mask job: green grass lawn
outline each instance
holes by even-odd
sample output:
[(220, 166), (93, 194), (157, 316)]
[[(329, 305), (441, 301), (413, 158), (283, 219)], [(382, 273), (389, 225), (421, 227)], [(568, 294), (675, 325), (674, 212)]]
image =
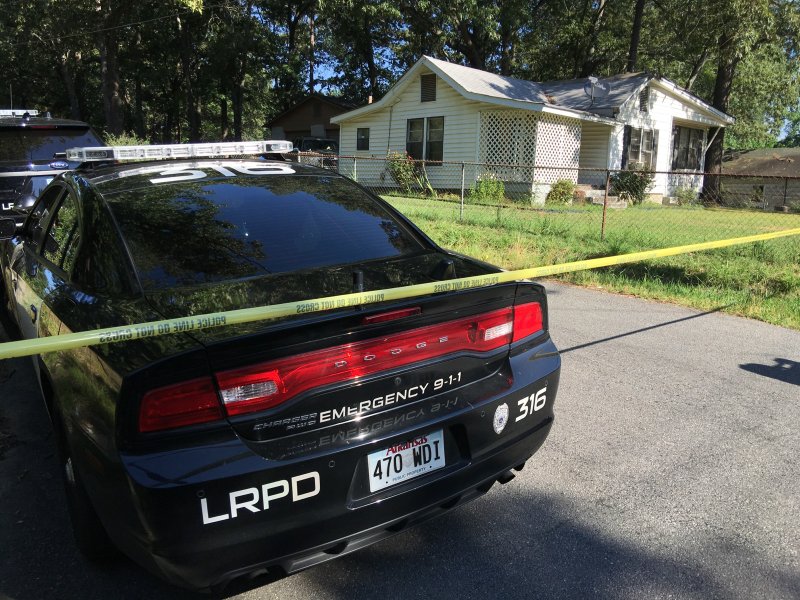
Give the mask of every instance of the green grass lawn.
[[(510, 269), (537, 266), (788, 229), (800, 228), (800, 215), (692, 207), (640, 206), (606, 212), (605, 239), (601, 239), (602, 207), (588, 206), (522, 210), (513, 206), (495, 207), (467, 205), (461, 220), (459, 204), (424, 199), (387, 197), (390, 203), (410, 218), (440, 245)], [(644, 297), (674, 302), (706, 310), (717, 309), (800, 330), (800, 235), (789, 238), (569, 274), (558, 277), (566, 281)]]

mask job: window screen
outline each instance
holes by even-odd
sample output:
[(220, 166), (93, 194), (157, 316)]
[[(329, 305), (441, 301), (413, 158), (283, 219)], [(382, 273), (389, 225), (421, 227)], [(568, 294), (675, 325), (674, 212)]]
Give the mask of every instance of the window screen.
[(440, 163), (443, 159), (444, 122), (444, 117), (431, 117), (427, 119), (427, 135), (426, 160)]
[(362, 151), (369, 150), (370, 128), (357, 128), (357, 150)]
[(701, 170), (702, 165), (704, 130), (678, 126), (673, 126), (672, 153), (672, 169), (679, 169)]
[(407, 133), (406, 150), (408, 155), (412, 158), (418, 160), (424, 159), (423, 151), (424, 147), (425, 121), (421, 118), (416, 119), (409, 119), (407, 122)]

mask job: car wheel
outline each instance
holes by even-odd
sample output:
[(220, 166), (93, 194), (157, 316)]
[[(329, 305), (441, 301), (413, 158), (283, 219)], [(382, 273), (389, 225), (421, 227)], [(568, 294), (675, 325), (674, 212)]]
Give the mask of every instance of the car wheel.
[(60, 445), (61, 465), (64, 482), (69, 516), (76, 545), (80, 551), (85, 557), (94, 562), (108, 562), (118, 555), (118, 551), (108, 536), (93, 506), (74, 463), (62, 429), (59, 433), (63, 439)]

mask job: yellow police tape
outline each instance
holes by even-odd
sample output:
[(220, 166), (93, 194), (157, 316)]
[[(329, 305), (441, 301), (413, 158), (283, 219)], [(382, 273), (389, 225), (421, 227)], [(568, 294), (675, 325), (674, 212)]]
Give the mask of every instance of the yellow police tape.
[(359, 293), (354, 293), (289, 303), (212, 313), (189, 317), (156, 321), (0, 344), (0, 360), (99, 344), (129, 341), (214, 327), (272, 319), (288, 316), (376, 303), (444, 292), (457, 291), (515, 281), (628, 263), (785, 237), (800, 235), (800, 228), (648, 251), (498, 273)]

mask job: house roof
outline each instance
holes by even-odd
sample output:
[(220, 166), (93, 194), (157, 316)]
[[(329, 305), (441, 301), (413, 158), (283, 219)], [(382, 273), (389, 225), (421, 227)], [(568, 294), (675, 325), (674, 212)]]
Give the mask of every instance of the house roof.
[(722, 164), (722, 173), (729, 175), (751, 175), (793, 177), (800, 177), (800, 148), (767, 148), (743, 151), (733, 151), (724, 158)]
[(355, 104), (349, 103), (344, 101), (340, 98), (326, 95), (317, 92), (313, 92), (301, 100), (266, 123), (265, 127), (273, 127), (274, 124), (303, 105), (315, 99), (331, 105), (337, 108), (342, 112), (349, 111), (355, 108)]
[(641, 90), (653, 77), (645, 73), (626, 73), (598, 79), (609, 90), (606, 95), (597, 94), (593, 100), (584, 90), (589, 78), (545, 82), (541, 84), (554, 103), (560, 105), (604, 116), (613, 117), (622, 105), (633, 95)]
[(539, 83), (495, 74), (429, 57), (424, 55), (401, 78), (380, 101), (333, 118), (332, 122), (336, 123), (363, 115), (394, 104), (395, 99), (410, 82), (416, 72), (425, 67), (434, 72), (465, 97), (472, 100), (516, 108), (559, 114), (585, 120), (616, 124), (615, 117), (621, 105), (650, 82), (655, 82), (661, 87), (679, 96), (683, 100), (710, 115), (723, 126), (733, 122), (733, 118), (714, 108), (666, 79), (644, 73), (622, 74), (600, 79), (602, 83), (608, 84), (609, 93), (602, 97), (595, 97), (593, 101), (584, 91), (588, 78)]
[(468, 67), (429, 57), (423, 58), (440, 69), (442, 73), (447, 75), (464, 90), (470, 93), (490, 97), (544, 104), (550, 102), (542, 86), (538, 83), (495, 74), (485, 71)]

